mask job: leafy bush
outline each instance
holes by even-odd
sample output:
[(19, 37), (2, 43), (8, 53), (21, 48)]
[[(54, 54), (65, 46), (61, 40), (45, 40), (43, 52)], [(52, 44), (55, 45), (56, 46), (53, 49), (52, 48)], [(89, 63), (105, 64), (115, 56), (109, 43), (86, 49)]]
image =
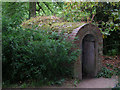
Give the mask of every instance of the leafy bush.
[(118, 29), (117, 31), (113, 31), (109, 33), (111, 34), (108, 36), (106, 37), (108, 38), (104, 38), (104, 47), (103, 51), (104, 55), (111, 55), (109, 56), (119, 55), (120, 53), (120, 48), (119, 50), (120, 46), (120, 32)]
[[(98, 73), (97, 77), (101, 77), (110, 78), (114, 75), (115, 75), (119, 76), (120, 74), (120, 68), (118, 67), (114, 67), (113, 65), (109, 64), (107, 64), (107, 67), (103, 67), (101, 71), (101, 72)], [(108, 68), (109, 66), (109, 70)], [(111, 69), (110, 70), (110, 68), (111, 68)]]
[(101, 72), (98, 73), (97, 77), (101, 77), (110, 78), (116, 73), (114, 70), (110, 70), (105, 67), (103, 67), (101, 71)]
[(24, 19), (27, 18), (28, 5), (27, 4), (29, 3), (21, 2), (3, 2), (2, 5), (2, 30), (6, 30), (10, 27), (16, 27), (21, 24)]
[(109, 56), (113, 56), (117, 55), (118, 51), (119, 50), (113, 49), (112, 50), (108, 50), (108, 54)]
[(3, 30), (3, 33), (3, 56), (2, 54), (3, 62), (3, 81), (9, 80), (10, 82), (14, 82), (30, 80), (51, 80), (55, 81), (65, 77), (66, 76), (72, 76), (73, 66), (72, 68), (74, 62), (79, 54), (79, 50), (70, 50), (76, 45), (73, 45), (69, 40), (68, 42), (62, 33), (59, 36), (56, 32), (52, 32), (49, 30), (33, 30), (27, 29), (25, 30), (20, 27), (16, 27), (18, 28), (8, 28), (10, 29), (4, 32)]

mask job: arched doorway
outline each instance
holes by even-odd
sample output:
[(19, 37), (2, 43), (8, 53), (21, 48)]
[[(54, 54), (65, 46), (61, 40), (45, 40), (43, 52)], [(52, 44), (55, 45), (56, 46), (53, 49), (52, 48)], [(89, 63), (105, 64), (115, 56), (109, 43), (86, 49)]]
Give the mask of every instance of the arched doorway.
[(82, 78), (87, 78), (94, 77), (95, 73), (95, 39), (93, 35), (89, 34), (88, 34), (83, 38), (82, 45)]

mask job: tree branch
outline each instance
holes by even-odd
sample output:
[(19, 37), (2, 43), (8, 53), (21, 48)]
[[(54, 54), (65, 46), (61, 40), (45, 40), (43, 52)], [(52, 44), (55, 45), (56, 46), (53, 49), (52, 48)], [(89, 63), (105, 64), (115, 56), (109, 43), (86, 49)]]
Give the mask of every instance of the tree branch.
[(56, 2), (61, 9), (63, 9), (63, 6), (62, 8), (59, 2)]
[(35, 11), (39, 11), (38, 12), (40, 11), (40, 8), (43, 12), (44, 13), (46, 14), (44, 10), (39, 4), (39, 2), (37, 2), (37, 4), (39, 7), (39, 9)]
[(46, 2), (43, 2), (49, 10), (53, 13), (53, 12), (47, 4)]

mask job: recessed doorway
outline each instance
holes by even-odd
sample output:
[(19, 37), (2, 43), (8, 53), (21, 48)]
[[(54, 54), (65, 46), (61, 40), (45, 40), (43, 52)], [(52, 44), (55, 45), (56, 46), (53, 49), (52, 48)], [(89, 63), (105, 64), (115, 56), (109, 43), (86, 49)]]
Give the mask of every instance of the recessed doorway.
[(95, 39), (93, 35), (89, 34), (88, 34), (83, 38), (82, 45), (82, 78), (87, 78), (94, 77), (95, 73)]

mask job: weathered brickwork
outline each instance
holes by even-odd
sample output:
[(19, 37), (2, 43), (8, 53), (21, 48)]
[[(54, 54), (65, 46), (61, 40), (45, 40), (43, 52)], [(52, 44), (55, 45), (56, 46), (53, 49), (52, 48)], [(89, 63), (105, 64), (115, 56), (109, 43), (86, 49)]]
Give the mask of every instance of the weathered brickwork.
[[(99, 28), (92, 24), (87, 24), (84, 22), (64, 22), (58, 18), (53, 16), (54, 17), (50, 17), (46, 16), (48, 17), (39, 17), (33, 18), (27, 21), (22, 24), (22, 27), (26, 28), (30, 28), (34, 25), (38, 25), (37, 29), (40, 28), (50, 28), (54, 31), (58, 32), (59, 33), (63, 30), (65, 30), (65, 34), (66, 38), (68, 35), (68, 40), (70, 40), (74, 41), (73, 44), (74, 42), (77, 46), (78, 47), (72, 49), (79, 49), (81, 50), (81, 54), (79, 55), (78, 59), (74, 64), (74, 77), (79, 79), (82, 80), (84, 74), (83, 73), (87, 72), (87, 71), (92, 73), (91, 76), (96, 76), (99, 71), (101, 70), (102, 63), (102, 58), (103, 42), (102, 35), (99, 29)], [(32, 21), (35, 23), (31, 23), (29, 26), (29, 22), (30, 22)], [(78, 37), (77, 41), (76, 39), (75, 41), (75, 37)], [(51, 25), (49, 25), (49, 23), (51, 20)], [(88, 70), (86, 70), (86, 69), (88, 66)], [(94, 69), (90, 69), (89, 69), (90, 67)], [(90, 74), (91, 73), (87, 74), (90, 75)], [(90, 71), (92, 70), (92, 72)], [(56, 22), (53, 22), (54, 21)], [(86, 72), (83, 72), (84, 71)]]
[[(102, 35), (99, 29), (99, 28), (94, 25), (90, 24), (85, 24), (81, 26), (73, 30), (73, 31), (69, 36), (69, 37), (72, 41), (75, 37), (77, 37), (80, 39), (76, 41), (73, 43), (77, 44), (78, 48), (82, 51), (82, 42), (85, 36), (89, 34), (89, 35), (93, 35), (95, 39), (95, 57), (94, 55), (95, 59), (95, 65), (94, 63), (95, 67), (95, 71), (93, 75), (96, 76), (97, 74), (101, 69), (102, 63), (101, 64), (102, 58), (102, 54), (103, 42)], [(74, 77), (79, 79), (82, 80), (82, 52), (80, 56), (79, 56), (77, 61), (75, 62), (74, 67)]]

